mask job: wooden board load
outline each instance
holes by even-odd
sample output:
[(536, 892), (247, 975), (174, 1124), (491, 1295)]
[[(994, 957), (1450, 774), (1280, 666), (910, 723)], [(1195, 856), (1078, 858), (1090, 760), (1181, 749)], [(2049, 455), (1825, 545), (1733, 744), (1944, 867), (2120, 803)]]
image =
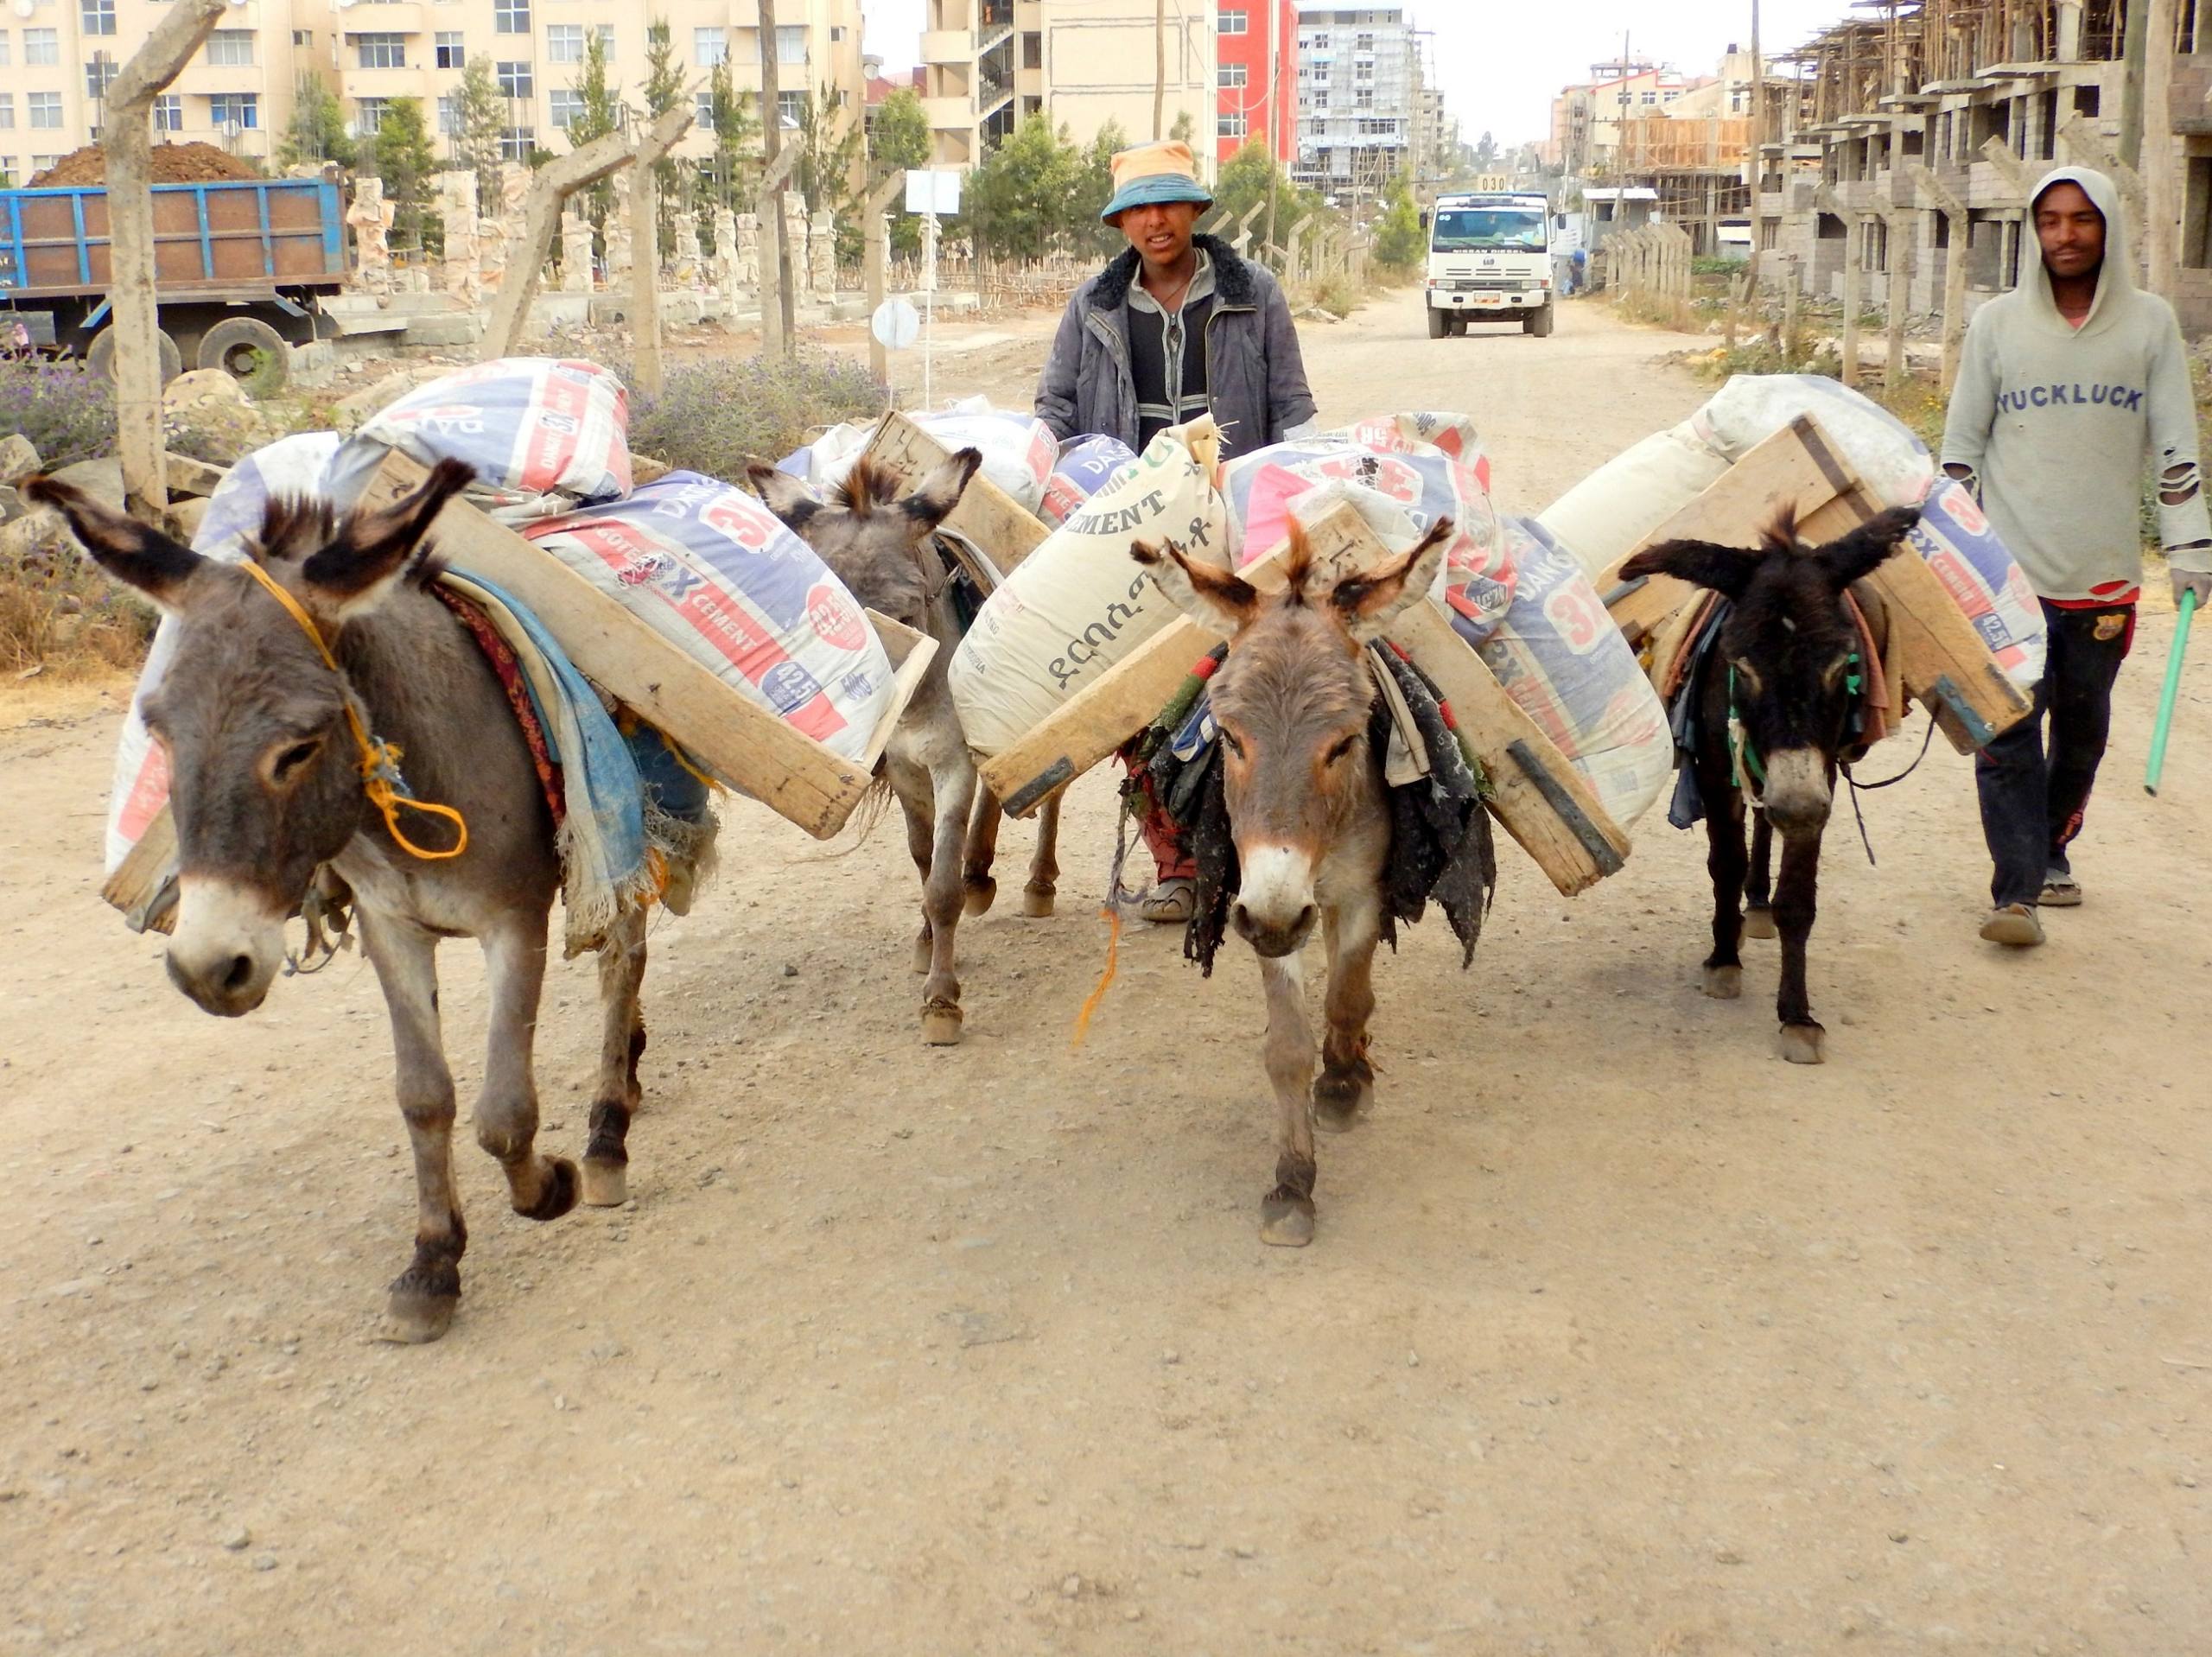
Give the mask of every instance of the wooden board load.
[[(1000, 575), (1010, 573), (1051, 534), (1050, 528), (980, 472), (972, 478), (943, 526), (969, 539), (994, 562)], [(890, 474), (906, 492), (917, 488), (930, 472), (950, 456), (951, 451), (903, 413), (893, 411), (885, 416), (864, 449), (863, 456)]]
[[(1630, 841), (1559, 749), (1507, 694), (1474, 651), (1433, 605), (1414, 605), (1393, 628), (1391, 637), (1440, 688), (1492, 785), (1491, 813), (1565, 895), (1573, 895), (1623, 867)], [(1221, 636), (1180, 615), (1074, 696), (1017, 743), (981, 764), (985, 780), (1014, 815), (1028, 816), (1049, 795), (1103, 759), (1143, 727), (1170, 699), (1198, 659), (1221, 640)], [(1314, 556), (1330, 568), (1370, 568), (1389, 553), (1356, 510), (1341, 504), (1306, 530)], [(1281, 588), (1287, 542), (1239, 569), (1242, 577), (1264, 591)]]
[[(1883, 507), (1813, 417), (1802, 416), (1749, 451), (1728, 472), (1598, 578), (1597, 586), (1618, 625), (1639, 647), (1694, 595), (1694, 588), (1666, 576), (1623, 581), (1619, 569), (1637, 550), (1671, 540), (1693, 539), (1738, 547), (1756, 547), (1783, 508), (1795, 511), (1799, 536), (1815, 545), (1837, 537), (1878, 516)], [(1902, 690), (1924, 705), (1957, 751), (1970, 754), (2031, 711), (2028, 696), (2015, 685), (1927, 564), (1908, 549), (1885, 562), (1867, 581), (1887, 606)]]

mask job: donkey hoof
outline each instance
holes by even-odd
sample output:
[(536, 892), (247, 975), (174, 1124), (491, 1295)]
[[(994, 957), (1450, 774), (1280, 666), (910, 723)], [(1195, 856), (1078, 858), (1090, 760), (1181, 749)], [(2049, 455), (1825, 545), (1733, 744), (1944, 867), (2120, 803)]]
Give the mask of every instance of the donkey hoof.
[(1824, 1027), (1815, 1021), (1799, 1025), (1783, 1025), (1779, 1035), (1781, 1056), (1791, 1063), (1817, 1064), (1824, 1062)]
[(977, 917), (988, 912), (995, 902), (996, 886), (995, 879), (988, 876), (970, 876), (966, 879), (963, 913), (969, 917)]
[(1771, 908), (1766, 905), (1753, 905), (1745, 911), (1742, 922), (1743, 936), (1753, 939), (1771, 940), (1778, 935)]
[(1022, 911), (1025, 917), (1033, 918), (1051, 917), (1055, 912), (1056, 886), (1030, 885), (1024, 888)]
[(1265, 1244), (1281, 1247), (1305, 1247), (1313, 1240), (1315, 1226), (1315, 1208), (1312, 1197), (1298, 1196), (1280, 1188), (1263, 1198), (1261, 1238)]
[(441, 1339), (451, 1325), (459, 1302), (458, 1269), (448, 1265), (427, 1274), (422, 1267), (413, 1266), (391, 1286), (383, 1339), (397, 1343), (420, 1344)]
[(924, 1005), (921, 1019), (922, 1037), (925, 1044), (946, 1046), (958, 1044), (962, 1038), (963, 1011), (956, 1003), (932, 1002)]
[(1719, 967), (1706, 967), (1703, 972), (1703, 994), (1709, 998), (1725, 1000), (1740, 999), (1743, 971), (1739, 964)]
[(1324, 1073), (1313, 1085), (1313, 1124), (1319, 1130), (1332, 1133), (1350, 1133), (1364, 1116), (1372, 1099), (1372, 1084), (1354, 1073)]
[(565, 1158), (547, 1158), (547, 1175), (537, 1201), (529, 1207), (515, 1204), (517, 1213), (534, 1221), (547, 1222), (568, 1214), (577, 1202), (579, 1181), (576, 1165)]
[(626, 1177), (626, 1159), (620, 1161), (593, 1158), (588, 1155), (582, 1169), (582, 1198), (587, 1205), (595, 1207), (619, 1207), (627, 1200)]

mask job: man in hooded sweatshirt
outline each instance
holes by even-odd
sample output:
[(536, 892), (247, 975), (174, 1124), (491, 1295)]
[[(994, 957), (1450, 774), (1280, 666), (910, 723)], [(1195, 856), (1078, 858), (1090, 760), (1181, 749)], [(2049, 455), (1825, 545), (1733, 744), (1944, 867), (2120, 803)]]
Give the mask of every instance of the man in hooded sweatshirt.
[(2031, 204), (2041, 257), (2016, 287), (1974, 314), (1948, 416), (1941, 457), (1948, 473), (1974, 486), (1993, 525), (2018, 561), (2043, 605), (2049, 649), (2032, 714), (1993, 740), (1977, 758), (1976, 776), (1984, 832), (1994, 866), (1992, 913), (1980, 932), (1990, 943), (2027, 947), (2044, 940), (2037, 908), (2079, 905), (2083, 895), (2069, 861), (2107, 739), (2112, 687), (2132, 642), (2141, 572), (2139, 504), (2146, 463), (2156, 470), (2162, 545), (2167, 549), (2176, 601), (2193, 589), (2200, 605), (2212, 599), (2212, 529), (2202, 493), (2195, 409), (2185, 351), (2171, 307), (2134, 286), (2116, 187), (2100, 171), (2064, 167), (2045, 176)]

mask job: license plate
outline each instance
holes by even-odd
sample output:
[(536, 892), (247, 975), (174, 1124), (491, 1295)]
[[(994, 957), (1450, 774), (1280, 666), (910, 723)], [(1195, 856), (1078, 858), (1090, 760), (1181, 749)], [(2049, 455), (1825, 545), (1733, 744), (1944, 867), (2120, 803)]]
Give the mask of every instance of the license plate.
[(1504, 304), (1504, 295), (1497, 294), (1482, 294), (1475, 295), (1475, 302), (1478, 306), (1491, 307), (1499, 307)]

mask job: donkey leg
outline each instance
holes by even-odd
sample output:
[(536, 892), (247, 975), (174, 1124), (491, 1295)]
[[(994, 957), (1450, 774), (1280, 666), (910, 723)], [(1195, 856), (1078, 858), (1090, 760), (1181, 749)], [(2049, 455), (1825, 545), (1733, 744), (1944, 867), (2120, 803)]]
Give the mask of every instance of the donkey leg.
[(1056, 792), (1043, 803), (1037, 815), (1037, 838), (1024, 891), (1023, 915), (1027, 917), (1039, 918), (1050, 917), (1054, 911), (1058, 870), (1057, 845), (1062, 797)]
[(956, 931), (963, 905), (962, 854), (978, 778), (964, 749), (941, 762), (931, 773), (935, 809), (934, 845), (924, 882), (924, 906), (931, 948), (929, 971), (924, 987), (922, 1032), (924, 1043), (933, 1045), (956, 1044), (960, 1039), (963, 1014), (959, 1005), (960, 986), (955, 972)]
[(436, 939), (403, 920), (363, 910), (360, 914), (361, 939), (385, 996), (393, 1032), (396, 1092), (413, 1151), (419, 1216), (412, 1260), (389, 1288), (389, 1332), (394, 1339), (414, 1343), (435, 1340), (449, 1328), (460, 1293), (460, 1262), (466, 1248), (466, 1228), (453, 1178), (450, 1138), (456, 1108), (453, 1080), (442, 1055), (435, 955)]
[[(910, 854), (926, 891), (931, 864), (934, 835), (932, 787), (928, 771), (895, 752), (887, 758), (887, 771), (905, 820)], [(930, 972), (932, 959), (931, 929), (925, 905), (923, 921), (913, 949), (912, 970), (918, 975)]]
[(1306, 1013), (1300, 957), (1296, 953), (1276, 959), (1259, 958), (1268, 1015), (1263, 1054), (1279, 1108), (1279, 1149), (1275, 1185), (1262, 1200), (1261, 1236), (1264, 1243), (1300, 1248), (1310, 1242), (1314, 1233), (1316, 1161), (1309, 1091), (1313, 1074), (1313, 1040)]
[(988, 786), (979, 784), (963, 851), (964, 914), (972, 917), (987, 913), (995, 900), (997, 884), (992, 873), (1003, 816), (1000, 802)]
[(590, 1114), (582, 1178), (584, 1202), (593, 1206), (616, 1206), (626, 1200), (626, 1132), (641, 1100), (637, 1065), (647, 1042), (639, 999), (647, 956), (645, 915), (639, 911), (626, 912), (610, 930), (600, 953), (599, 971), (602, 1021), (601, 1063)]
[(1745, 936), (1757, 939), (1771, 939), (1777, 934), (1771, 910), (1771, 865), (1772, 827), (1764, 809), (1756, 809), (1752, 813), (1751, 848), (1743, 931)]
[(1324, 911), (1328, 970), (1325, 1005), (1327, 1028), (1323, 1039), (1321, 1074), (1313, 1089), (1315, 1126), (1325, 1131), (1339, 1133), (1353, 1127), (1372, 1101), (1373, 1071), (1366, 1057), (1370, 1023), (1376, 1004), (1371, 979), (1372, 961), (1379, 936), (1379, 907), (1369, 898), (1352, 909)]
[(1736, 1000), (1741, 994), (1740, 937), (1743, 928), (1740, 905), (1747, 865), (1742, 797), (1731, 790), (1724, 794), (1707, 792), (1707, 801), (1726, 798), (1726, 809), (1707, 808), (1708, 870), (1713, 891), (1713, 950), (1703, 964), (1703, 992), (1709, 997)]
[(575, 1165), (565, 1159), (547, 1158), (534, 1150), (540, 1114), (534, 1078), (534, 1037), (545, 963), (546, 915), (541, 911), (517, 917), (481, 937), (491, 994), (485, 1079), (474, 1115), (478, 1144), (500, 1163), (510, 1186), (512, 1205), (518, 1213), (541, 1222), (558, 1217), (575, 1206), (578, 1184)]
[(1796, 1063), (1818, 1063), (1824, 1059), (1824, 1027), (1811, 1017), (1807, 985), (1807, 944), (1816, 915), (1817, 878), (1821, 835), (1818, 828), (1805, 833), (1784, 836), (1779, 881), (1774, 907), (1781, 940), (1782, 969), (1777, 1004), (1783, 1057)]

